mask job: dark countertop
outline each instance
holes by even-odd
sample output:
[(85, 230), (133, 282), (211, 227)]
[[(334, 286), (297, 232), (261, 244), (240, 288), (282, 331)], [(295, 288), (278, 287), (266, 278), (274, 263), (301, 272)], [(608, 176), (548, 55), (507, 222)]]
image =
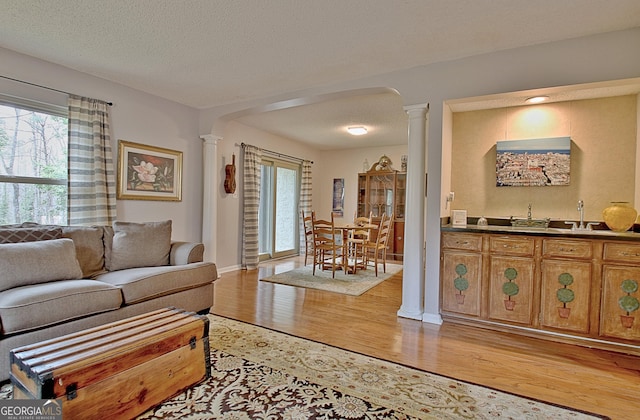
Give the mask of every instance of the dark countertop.
[(517, 227), (498, 225), (490, 225), (486, 227), (479, 227), (474, 224), (468, 224), (463, 227), (454, 227), (449, 224), (441, 226), (441, 232), (459, 232), (482, 233), (521, 235), (536, 236), (584, 239), (616, 240), (619, 241), (640, 241), (640, 234), (632, 231), (622, 232), (616, 232), (609, 230), (579, 230), (575, 231), (565, 228), (537, 228)]

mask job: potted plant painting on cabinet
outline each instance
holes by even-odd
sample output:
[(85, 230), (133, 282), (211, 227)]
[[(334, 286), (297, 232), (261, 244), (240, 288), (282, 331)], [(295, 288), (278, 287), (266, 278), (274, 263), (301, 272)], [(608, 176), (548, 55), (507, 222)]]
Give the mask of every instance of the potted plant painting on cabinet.
[(626, 315), (620, 315), (622, 325), (626, 328), (630, 328), (633, 326), (634, 318), (630, 314), (640, 308), (640, 302), (637, 297), (630, 295), (638, 291), (638, 282), (631, 279), (626, 279), (621, 284), (621, 289), (627, 294), (619, 299), (618, 303), (621, 309), (626, 312)]
[(508, 297), (504, 300), (505, 308), (506, 310), (513, 311), (517, 301), (511, 300), (511, 297), (517, 295), (519, 292), (519, 287), (514, 281), (517, 276), (517, 270), (514, 268), (507, 268), (504, 273), (504, 276), (509, 280), (503, 284), (502, 289), (503, 293)]
[(569, 318), (571, 308), (567, 307), (566, 304), (572, 302), (575, 298), (575, 294), (572, 290), (567, 287), (573, 283), (574, 279), (572, 275), (568, 273), (563, 273), (558, 276), (558, 281), (563, 287), (557, 290), (556, 294), (557, 298), (564, 306), (558, 308), (558, 313), (561, 318)]
[(458, 264), (455, 269), (455, 270), (458, 275), (454, 280), (454, 288), (460, 292), (456, 296), (457, 303), (461, 305), (464, 304), (464, 300), (465, 296), (462, 292), (468, 289), (469, 283), (467, 279), (463, 277), (467, 272), (467, 267), (463, 264)]

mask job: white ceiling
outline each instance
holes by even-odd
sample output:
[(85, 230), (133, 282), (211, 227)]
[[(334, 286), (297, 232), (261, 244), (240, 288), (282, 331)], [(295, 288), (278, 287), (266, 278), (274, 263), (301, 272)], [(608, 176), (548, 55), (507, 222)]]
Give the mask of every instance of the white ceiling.
[[(98, 1), (76, 0), (2, 0), (0, 19), (0, 47), (36, 57), (200, 109), (231, 103), (265, 98), (284, 93), (478, 54), (640, 26), (640, 2), (636, 0), (239, 0), (120, 0)], [(292, 138), (310, 142), (321, 148), (348, 147), (353, 144), (343, 137), (335, 139), (336, 145), (326, 144), (331, 132), (351, 121), (367, 121), (389, 141), (397, 136), (398, 128), (387, 128), (399, 123), (401, 138), (406, 138), (406, 128), (397, 96), (391, 93), (377, 93), (372, 96), (350, 97), (331, 104), (321, 103), (244, 118), (243, 122)], [(388, 115), (389, 106), (396, 111), (395, 117)], [(301, 137), (300, 126), (310, 135)]]

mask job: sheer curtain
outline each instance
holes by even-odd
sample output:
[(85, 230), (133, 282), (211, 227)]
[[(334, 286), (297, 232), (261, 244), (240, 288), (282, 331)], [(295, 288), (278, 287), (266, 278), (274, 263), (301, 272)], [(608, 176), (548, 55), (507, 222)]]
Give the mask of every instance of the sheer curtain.
[(105, 102), (99, 100), (70, 95), (68, 102), (69, 116), (68, 135), (69, 139), (68, 172), (68, 224), (73, 225), (108, 225), (116, 220), (116, 188), (115, 175), (111, 144), (109, 118), (109, 105)]
[(242, 247), (242, 259), (241, 263), (243, 268), (254, 270), (258, 267), (259, 259), (259, 226), (258, 222), (259, 218), (260, 191), (261, 185), (261, 172), (262, 150), (254, 146), (248, 145), (244, 145), (243, 154), (243, 193), (244, 201)]
[[(312, 209), (312, 179), (311, 162), (305, 159), (302, 163), (302, 173), (299, 208), (304, 211), (305, 215), (311, 213)], [(305, 231), (302, 218), (300, 215), (300, 250), (305, 249), (306, 244), (305, 239)]]

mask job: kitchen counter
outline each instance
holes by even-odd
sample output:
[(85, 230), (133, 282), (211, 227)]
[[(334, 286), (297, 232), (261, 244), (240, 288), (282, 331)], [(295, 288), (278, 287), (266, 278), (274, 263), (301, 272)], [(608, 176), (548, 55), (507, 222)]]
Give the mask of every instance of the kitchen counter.
[(545, 228), (540, 228), (518, 227), (499, 225), (491, 225), (484, 227), (480, 227), (474, 224), (468, 224), (463, 227), (454, 227), (450, 225), (444, 225), (440, 228), (442, 232), (462, 232), (485, 233), (536, 236), (553, 237), (596, 239), (605, 239), (625, 241), (640, 241), (640, 234), (632, 231), (622, 232), (616, 232), (609, 230), (600, 229), (596, 230), (572, 230), (569, 228), (557, 228), (553, 227)]

